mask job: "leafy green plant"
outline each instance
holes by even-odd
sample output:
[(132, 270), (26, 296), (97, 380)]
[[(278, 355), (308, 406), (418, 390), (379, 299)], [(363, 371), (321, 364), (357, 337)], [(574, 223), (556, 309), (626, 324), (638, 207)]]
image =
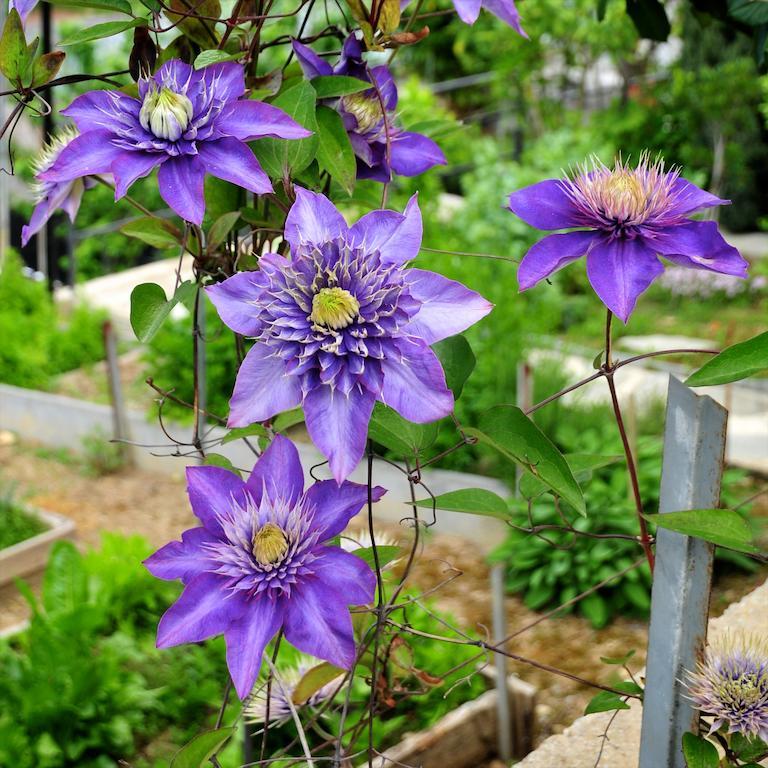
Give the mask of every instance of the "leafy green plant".
[(95, 477), (99, 477), (120, 471), (125, 465), (125, 458), (124, 447), (120, 444), (112, 442), (105, 432), (101, 429), (95, 429), (82, 439), (83, 469), (86, 474)]
[(0, 485), (0, 550), (11, 546), (41, 533), (47, 529), (46, 525), (40, 518), (24, 509), (15, 499), (15, 489), (11, 484), (4, 487)]

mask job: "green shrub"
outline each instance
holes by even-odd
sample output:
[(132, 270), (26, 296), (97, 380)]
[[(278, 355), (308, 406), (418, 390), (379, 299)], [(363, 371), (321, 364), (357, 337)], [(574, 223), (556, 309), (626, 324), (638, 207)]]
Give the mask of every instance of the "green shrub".
[(0, 550), (11, 546), (41, 533), (47, 529), (46, 525), (39, 517), (26, 511), (14, 498), (14, 489), (11, 485), (4, 488), (0, 487)]

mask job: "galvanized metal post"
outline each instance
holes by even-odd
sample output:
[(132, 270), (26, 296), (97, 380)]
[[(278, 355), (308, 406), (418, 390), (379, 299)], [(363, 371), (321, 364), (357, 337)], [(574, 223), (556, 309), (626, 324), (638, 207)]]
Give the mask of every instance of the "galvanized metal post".
[(123, 458), (127, 461), (131, 458), (129, 446), (123, 442), (128, 438), (127, 418), (125, 410), (125, 403), (120, 375), (116, 336), (111, 321), (107, 320), (103, 325), (103, 334), (106, 357), (106, 368), (112, 408), (113, 432), (113, 439), (117, 441)]
[[(683, 733), (696, 730), (698, 715), (685, 696), (683, 681), (685, 670), (693, 668), (706, 637), (714, 547), (702, 540), (659, 529), (656, 542), (656, 564), (654, 572), (639, 768), (686, 768), (681, 747)], [(674, 377), (670, 377), (666, 418), (660, 504), (660, 513), (693, 509), (718, 507), (723, 469), (727, 418), (727, 411), (709, 397), (698, 396)]]

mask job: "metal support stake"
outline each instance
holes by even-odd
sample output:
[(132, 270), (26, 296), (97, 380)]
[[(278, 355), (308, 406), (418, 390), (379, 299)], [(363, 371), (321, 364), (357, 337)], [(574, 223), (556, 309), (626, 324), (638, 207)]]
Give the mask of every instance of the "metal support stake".
[[(659, 528), (656, 543), (656, 564), (653, 582), (646, 679), (643, 707), (639, 768), (686, 768), (681, 746), (683, 733), (697, 730), (698, 715), (686, 697), (682, 681), (685, 671), (694, 668), (698, 652), (702, 649), (706, 638), (714, 547), (706, 542)], [(718, 507), (724, 460), (727, 411), (709, 397), (698, 396), (674, 377), (670, 377), (667, 406), (659, 512), (714, 508)]]
[[(128, 431), (125, 404), (122, 388), (117, 351), (117, 340), (111, 321), (107, 320), (103, 325), (103, 334), (106, 356), (106, 363), (108, 382), (112, 407), (113, 427), (113, 440), (122, 441), (128, 438)], [(120, 442), (119, 446), (125, 460), (130, 458), (130, 448), (124, 443)]]

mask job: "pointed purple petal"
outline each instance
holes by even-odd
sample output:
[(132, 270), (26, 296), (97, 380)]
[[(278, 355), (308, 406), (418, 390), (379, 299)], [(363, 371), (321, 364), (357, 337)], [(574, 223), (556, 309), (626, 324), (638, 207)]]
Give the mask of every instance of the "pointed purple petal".
[(255, 100), (242, 100), (233, 103), (223, 112), (218, 124), (225, 133), (231, 136), (244, 141), (264, 137), (270, 137), (286, 139), (301, 139), (309, 136), (313, 133), (306, 129), (277, 107)]
[(664, 268), (652, 249), (640, 238), (596, 241), (587, 256), (587, 272), (591, 285), (606, 306), (626, 323), (640, 294), (647, 289), (651, 282), (663, 272)]
[(648, 245), (666, 258), (683, 266), (708, 270), (739, 277), (746, 278), (749, 264), (740, 254), (738, 250), (727, 243), (721, 235), (715, 222), (711, 221), (691, 221), (685, 224), (671, 228), (646, 241)]
[(419, 269), (409, 269), (406, 278), (411, 295), (423, 304), (406, 328), (407, 333), (421, 338), (430, 345), (445, 338), (460, 333), (473, 325), (490, 312), (493, 305), (476, 292), (469, 289), (460, 283), (446, 278), (439, 274)]
[(383, 65), (372, 68), (370, 72), (372, 80), (376, 85), (387, 110), (393, 111), (397, 108), (398, 94), (396, 84), (388, 67)]
[(239, 98), (245, 93), (245, 79), (243, 66), (236, 62), (218, 62), (209, 65), (197, 71), (201, 78), (208, 86), (208, 91), (214, 93), (217, 99), (227, 101)]
[(233, 504), (243, 504), (246, 497), (245, 484), (239, 476), (228, 470), (213, 466), (190, 466), (186, 468), (187, 490), (193, 512), (211, 534), (220, 537), (223, 533), (219, 520), (220, 516), (229, 512)]
[(243, 336), (254, 337), (260, 333), (261, 325), (258, 320), (258, 311), (257, 306), (262, 290), (255, 282), (258, 273), (245, 271), (237, 273), (220, 283), (210, 286), (205, 289), (208, 296), (216, 308), (221, 319), (230, 328)]
[(339, 484), (348, 477), (355, 468), (364, 454), (368, 427), (375, 399), (373, 394), (355, 387), (346, 395), (327, 386), (319, 386), (305, 397), (304, 405), (306, 425), (311, 439), (319, 449), (329, 460), (330, 470)]
[(171, 157), (160, 166), (158, 177), (160, 194), (169, 207), (185, 220), (198, 225), (202, 224), (205, 209), (204, 192), (204, 182), (205, 168), (201, 160), (194, 155)]
[(158, 550), (152, 555), (143, 561), (144, 566), (157, 578), (168, 580), (180, 579), (185, 583), (195, 576), (214, 567), (207, 558), (207, 553), (202, 549), (203, 545), (215, 542), (218, 539), (202, 526), (182, 532), (182, 541), (172, 541)]
[(390, 160), (391, 166), (395, 173), (404, 176), (414, 176), (422, 173), (436, 165), (446, 165), (447, 161), (441, 149), (432, 139), (418, 133), (404, 131), (397, 134), (392, 141), (390, 151)]
[(510, 26), (519, 34), (527, 39), (528, 35), (524, 31), (521, 26), (519, 13), (516, 8), (514, 0), (483, 0), (482, 4), (485, 9)]
[(105, 130), (95, 130), (78, 136), (63, 148), (53, 165), (47, 170), (39, 174), (37, 178), (47, 181), (54, 181), (58, 182), (67, 181), (90, 174), (110, 173), (113, 160), (122, 153), (113, 143), (114, 134)]
[(373, 601), (376, 584), (376, 577), (370, 567), (365, 561), (351, 553), (345, 551), (338, 547), (324, 547), (320, 550), (322, 554), (312, 565), (313, 571), (326, 587), (334, 591), (337, 596), (337, 600), (348, 605), (365, 605)]
[(509, 209), (528, 224), (538, 229), (545, 230), (565, 229), (580, 226), (576, 218), (574, 208), (565, 190), (561, 181), (554, 179), (543, 181), (514, 192), (509, 197)]
[(287, 438), (278, 434), (263, 453), (256, 463), (249, 478), (246, 482), (246, 486), (252, 493), (254, 497), (260, 500), (262, 496), (262, 489), (266, 489), (269, 498), (273, 500), (282, 499), (290, 502), (292, 506), (297, 502), (303, 493), (304, 487), (304, 475), (298, 452), (294, 444)]
[(158, 165), (167, 159), (167, 155), (163, 153), (148, 153), (137, 151), (124, 151), (118, 155), (112, 163), (111, 170), (115, 180), (115, 200), (122, 198), (130, 187), (137, 179), (145, 177)]
[(198, 149), (199, 157), (206, 171), (212, 175), (230, 182), (256, 194), (268, 194), (273, 191), (271, 183), (255, 156), (248, 146), (238, 139), (226, 137), (215, 141), (199, 142)]
[(720, 198), (700, 188), (683, 178), (678, 177), (672, 185), (671, 196), (674, 201), (673, 209), (677, 213), (684, 215), (690, 214), (701, 209), (730, 204), (730, 200)]
[(22, 227), (22, 246), (26, 246), (33, 235), (40, 231), (57, 209), (67, 207), (70, 218), (73, 222), (78, 209), (84, 189), (83, 183), (78, 180), (59, 183), (52, 187), (47, 194), (35, 207), (28, 223)]
[(25, 24), (27, 18), (30, 12), (36, 7), (38, 0), (11, 0), (9, 4), (9, 10), (15, 8), (19, 14), (22, 24)]
[(401, 265), (415, 258), (418, 254), (422, 237), (422, 219), (416, 194), (409, 200), (403, 215), (387, 210), (376, 210), (364, 215), (349, 229), (348, 241), (353, 244), (365, 246), (368, 251), (378, 250), (384, 263)]
[(294, 52), (306, 78), (310, 80), (318, 76), (326, 76), (334, 74), (332, 66), (310, 48), (294, 39), (292, 42)]
[[(333, 480), (318, 481), (308, 489), (305, 495), (306, 499), (314, 505), (316, 510), (313, 517), (312, 528), (320, 533), (320, 541), (325, 541), (341, 533), (346, 527), (350, 519), (359, 513), (368, 500), (368, 485), (346, 482), (339, 485)], [(386, 492), (384, 488), (375, 485), (372, 490), (372, 501), (379, 501)]]
[(395, 410), (404, 418), (415, 423), (425, 423), (434, 421), (449, 415), (453, 411), (454, 400), (453, 395), (446, 385), (444, 372), (440, 363), (434, 352), (423, 341), (410, 338), (398, 344), (403, 359), (384, 359), (382, 366), (384, 381), (382, 391), (379, 398), (382, 402)]
[(526, 290), (573, 261), (587, 254), (593, 243), (600, 239), (599, 235), (591, 231), (577, 231), (568, 233), (549, 235), (531, 247), (522, 260), (518, 269), (517, 277), (520, 291)]
[(234, 595), (227, 588), (227, 578), (216, 574), (203, 573), (194, 577), (185, 588), (181, 596), (165, 613), (159, 622), (156, 643), (158, 648), (166, 648), (185, 643), (199, 642), (213, 636), (223, 633), (232, 622), (240, 617), (245, 607), (243, 599), (238, 595)]
[(246, 610), (238, 621), (234, 622), (225, 632), (227, 664), (239, 698), (243, 700), (250, 694), (259, 672), (265, 647), (278, 631), (283, 621), (284, 606), (282, 602), (273, 601), (265, 596), (248, 601)]
[(286, 614), (284, 627), (286, 639), (299, 650), (348, 670), (355, 660), (355, 644), (352, 624), (349, 612), (333, 589), (328, 587), (319, 580), (307, 580), (291, 594), (290, 609)]
[(241, 427), (266, 420), (281, 412), (297, 406), (301, 401), (301, 392), (298, 377), (287, 374), (284, 361), (270, 352), (264, 344), (258, 343), (249, 351), (238, 372), (230, 404), (229, 427)]
[(60, 113), (70, 118), (75, 124), (81, 133), (104, 128), (112, 133), (119, 125), (128, 126), (134, 126), (140, 131), (139, 115), (141, 104), (139, 100), (114, 90), (94, 90), (78, 97), (66, 108)]
[(472, 25), (478, 18), (481, 6), (481, 0), (453, 0), (454, 6), (461, 20), (467, 24)]
[(297, 186), (295, 187), (296, 199), (288, 214), (285, 224), (285, 236), (291, 247), (292, 255), (296, 254), (303, 244), (322, 244), (330, 241), (346, 233), (348, 229), (342, 216), (330, 200), (322, 194), (318, 194)]

